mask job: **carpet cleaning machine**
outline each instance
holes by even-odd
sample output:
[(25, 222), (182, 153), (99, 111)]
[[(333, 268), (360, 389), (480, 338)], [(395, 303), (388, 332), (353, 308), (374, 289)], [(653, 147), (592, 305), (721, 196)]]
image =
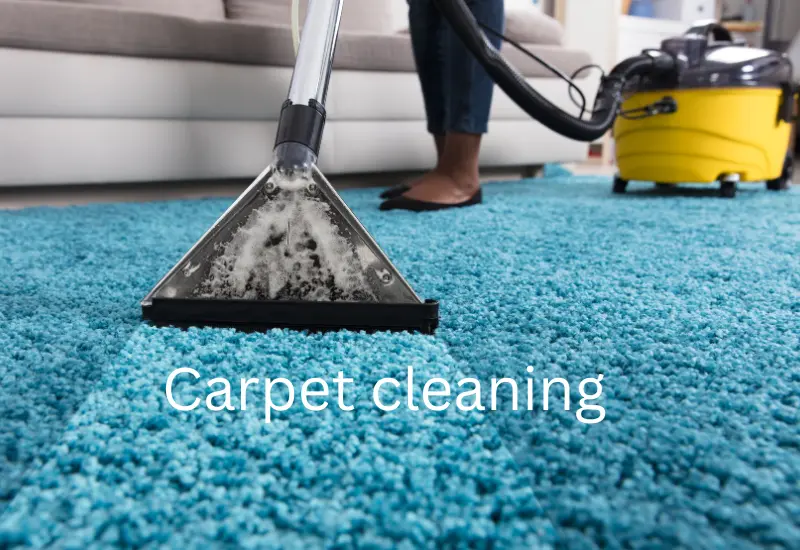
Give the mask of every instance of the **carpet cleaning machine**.
[(625, 101), (613, 129), (619, 173), (614, 182), (614, 193), (624, 193), (629, 180), (653, 181), (662, 186), (683, 183), (720, 183), (721, 196), (730, 198), (736, 195), (737, 182), (766, 182), (767, 188), (775, 191), (787, 189), (792, 178), (793, 156), (789, 150), (791, 129), (796, 115), (797, 89), (793, 82), (793, 68), (789, 58), (779, 53), (737, 45), (728, 30), (716, 23), (691, 28), (684, 37), (665, 40), (661, 51), (676, 58), (676, 69), (665, 74), (642, 76), (628, 85)]
[[(254, 331), (280, 327), (307, 330), (403, 330), (433, 333), (439, 324), (439, 303), (420, 298), (316, 167), (326, 117), (325, 103), (344, 0), (310, 0), (300, 41), (297, 0), (292, 11), (296, 53), (296, 62), (287, 99), (282, 108), (271, 164), (141, 302), (144, 318), (160, 326), (221, 326)], [(529, 115), (558, 134), (588, 143), (602, 137), (614, 126), (620, 172), (613, 190), (624, 191), (628, 180), (647, 180), (668, 184), (722, 181), (723, 195), (732, 196), (738, 181), (769, 180), (770, 190), (786, 187), (792, 166), (785, 161), (796, 98), (790, 61), (779, 54), (735, 45), (723, 27), (713, 24), (691, 29), (685, 36), (666, 41), (660, 50), (650, 50), (626, 60), (603, 77), (589, 116), (569, 114), (538, 93), (484, 37), (483, 30), (473, 17), (464, 0), (433, 0), (460, 38), (505, 93)], [(575, 90), (572, 80), (551, 67)]]

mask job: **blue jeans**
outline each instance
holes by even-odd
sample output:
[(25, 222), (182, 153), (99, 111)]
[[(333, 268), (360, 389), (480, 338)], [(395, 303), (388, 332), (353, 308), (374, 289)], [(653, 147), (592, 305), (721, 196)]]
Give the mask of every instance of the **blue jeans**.
[[(429, 132), (438, 137), (450, 132), (482, 134), (487, 133), (494, 86), (493, 81), (464, 45), (438, 10), (432, 0), (409, 0), (409, 25), (414, 56), (423, 94)], [(503, 0), (465, 0), (478, 22), (499, 32), (503, 32), (505, 19)], [(487, 35), (492, 44), (499, 49), (502, 41), (491, 35)]]

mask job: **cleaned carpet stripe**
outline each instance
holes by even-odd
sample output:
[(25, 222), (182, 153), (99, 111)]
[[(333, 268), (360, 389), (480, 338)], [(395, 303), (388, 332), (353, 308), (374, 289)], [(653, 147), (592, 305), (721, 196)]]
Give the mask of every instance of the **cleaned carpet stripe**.
[[(0, 532), (8, 542), (79, 547), (117, 543), (132, 547), (161, 544), (176, 548), (197, 548), (225, 544), (247, 548), (437, 548), (446, 547), (549, 548), (554, 536), (526, 478), (520, 474), (493, 426), (481, 415), (462, 413), (453, 407), (444, 412), (399, 410), (385, 414), (372, 405), (372, 384), (387, 376), (404, 380), (406, 365), (415, 365), (415, 392), (420, 396), (425, 379), (440, 375), (452, 381), (462, 378), (442, 344), (427, 336), (333, 334), (312, 336), (286, 331), (246, 335), (228, 330), (173, 330), (148, 328), (138, 329), (71, 421), (47, 463), (30, 474), (3, 517)], [(273, 415), (271, 424), (264, 423), (263, 378), (288, 378), (299, 388), (302, 381), (316, 376), (331, 381), (340, 370), (354, 380), (345, 391), (345, 405), (356, 407), (351, 413), (339, 410), (333, 390), (325, 411), (311, 412), (297, 406)], [(191, 412), (177, 412), (164, 399), (164, 383), (175, 368), (194, 368), (203, 378), (197, 384), (185, 377), (175, 390), (176, 400), (186, 404), (209, 393), (204, 383), (217, 376), (233, 382), (232, 403), (236, 411), (211, 412), (203, 406)], [(238, 380), (260, 377), (260, 391), (251, 389), (242, 412)], [(288, 395), (283, 391), (275, 403), (284, 403)]]

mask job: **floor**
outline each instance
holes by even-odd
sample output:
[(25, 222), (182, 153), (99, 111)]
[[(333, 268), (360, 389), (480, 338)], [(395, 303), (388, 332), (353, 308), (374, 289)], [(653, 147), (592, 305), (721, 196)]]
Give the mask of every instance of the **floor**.
[[(64, 206), (99, 203), (126, 202), (146, 202), (160, 200), (225, 197), (236, 197), (246, 188), (251, 180), (238, 179), (234, 180), (187, 182), (162, 182), (106, 185), (76, 186), (25, 187), (0, 189), (0, 209), (8, 210), (39, 206)], [(335, 176), (330, 179), (338, 189), (348, 189), (374, 187), (386, 187), (415, 178), (418, 173), (389, 173), (343, 176)], [(519, 179), (521, 173), (516, 169), (493, 169), (482, 174), (482, 179), (486, 182), (490, 181)], [(613, 174), (613, 167), (606, 167), (593, 163), (569, 165), (570, 170), (577, 174)]]

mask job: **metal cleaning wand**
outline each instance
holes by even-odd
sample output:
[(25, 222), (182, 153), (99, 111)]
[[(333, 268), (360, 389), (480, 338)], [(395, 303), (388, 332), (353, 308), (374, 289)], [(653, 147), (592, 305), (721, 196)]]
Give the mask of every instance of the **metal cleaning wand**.
[(288, 175), (301, 170), (304, 174), (317, 162), (326, 118), (325, 106), (340, 22), (343, 0), (310, 0), (287, 99), (283, 106), (280, 117), (274, 152), (274, 164), (276, 169)]

